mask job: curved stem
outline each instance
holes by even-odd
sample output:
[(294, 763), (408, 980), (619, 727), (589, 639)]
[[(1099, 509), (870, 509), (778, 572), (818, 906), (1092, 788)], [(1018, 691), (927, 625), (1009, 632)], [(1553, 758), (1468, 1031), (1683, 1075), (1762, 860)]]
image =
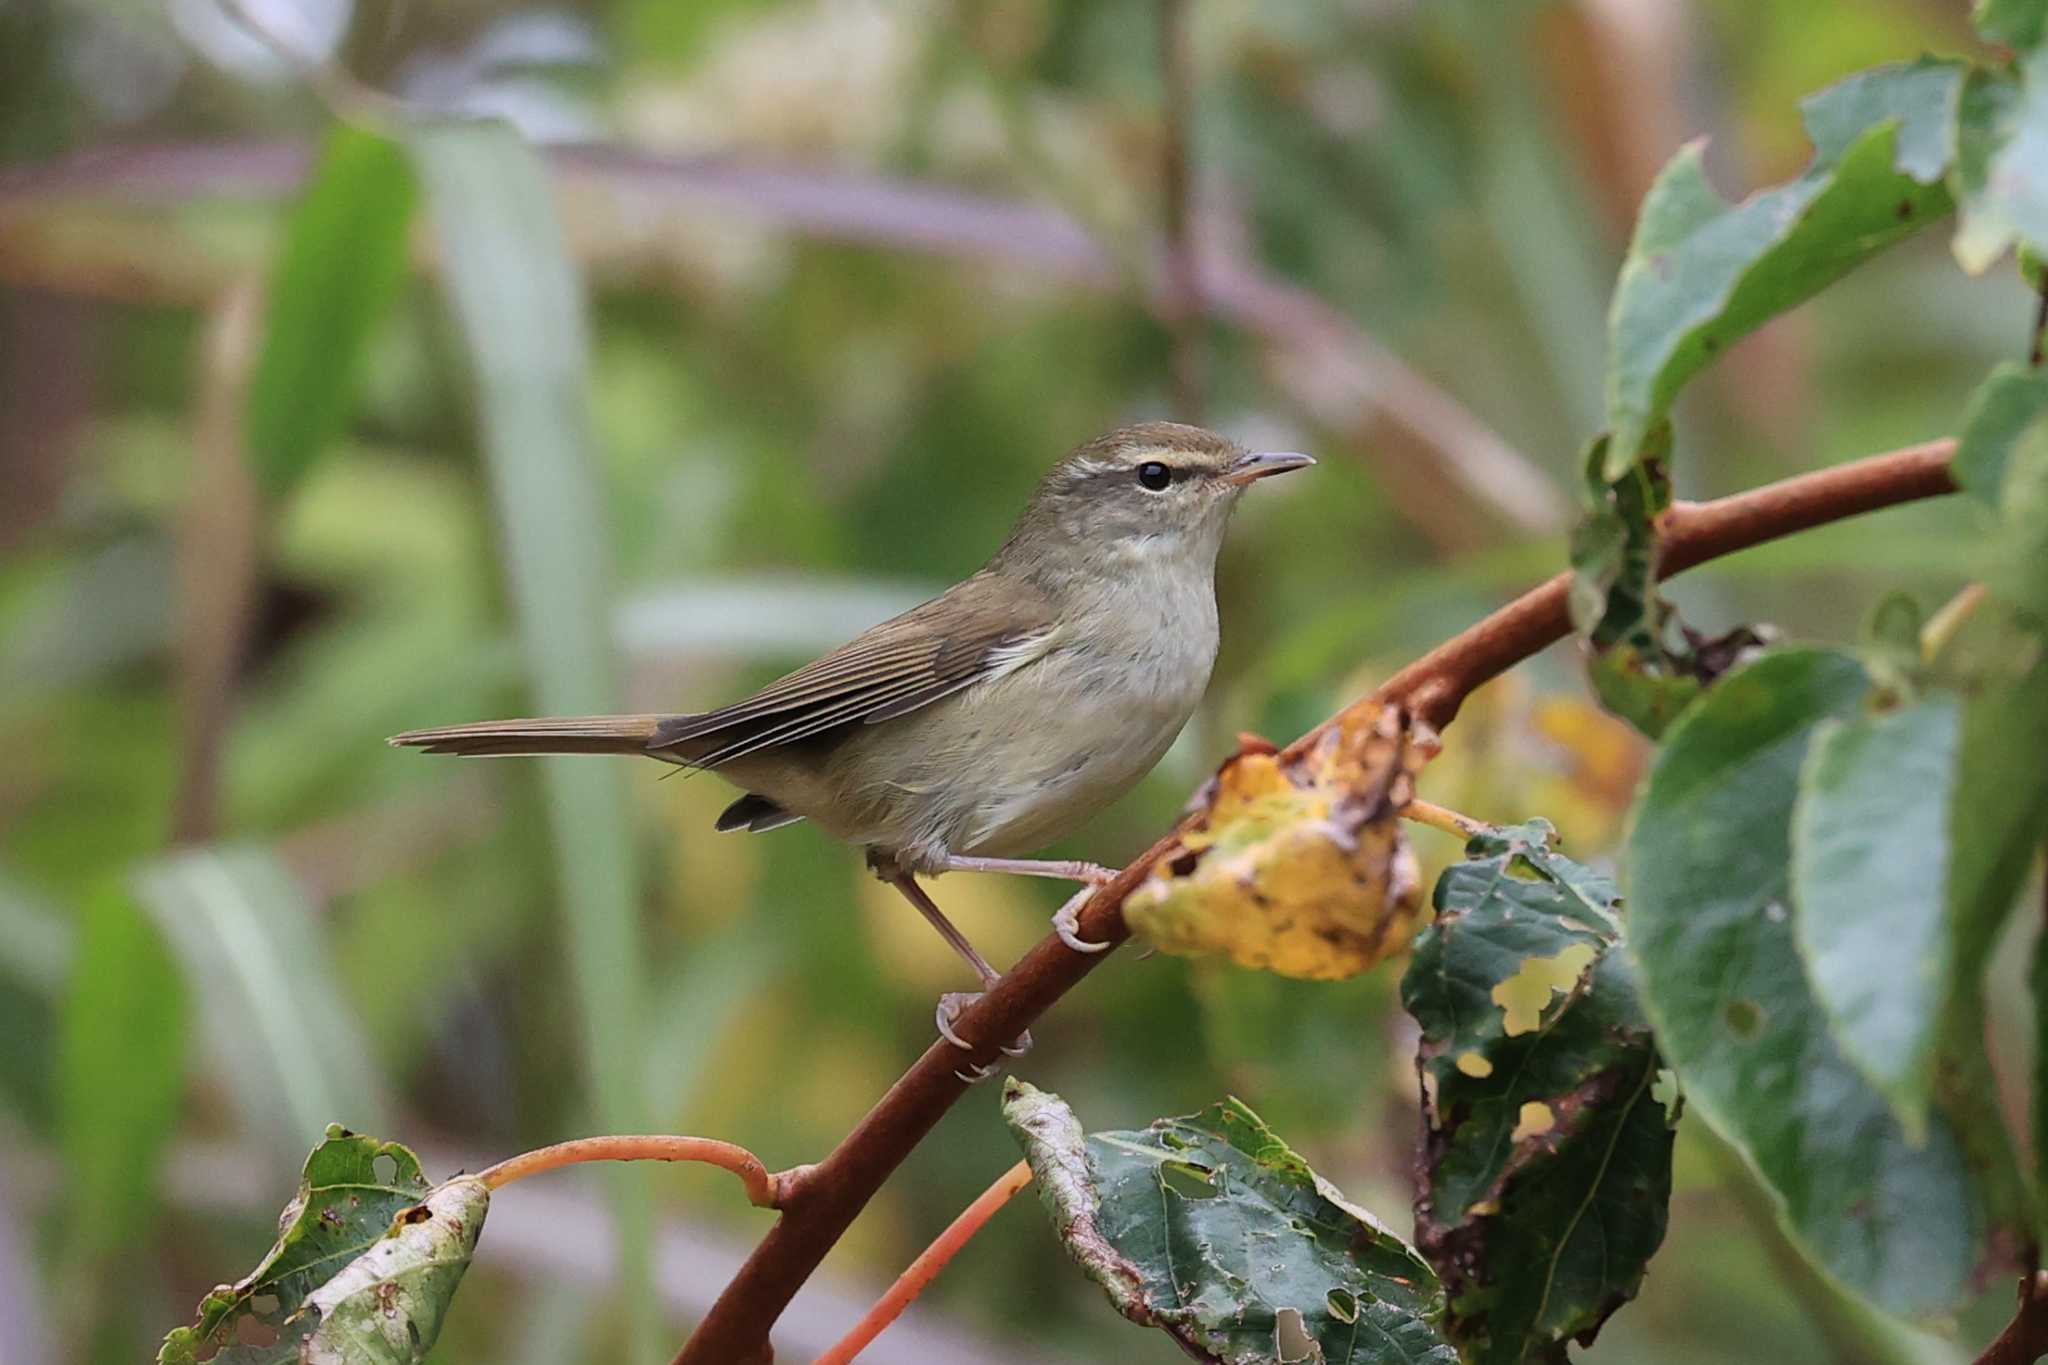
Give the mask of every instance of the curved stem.
[(574, 1164), (599, 1161), (657, 1160), (702, 1162), (726, 1169), (739, 1177), (752, 1205), (769, 1208), (780, 1208), (789, 1182), (789, 1173), (771, 1174), (759, 1158), (741, 1146), (715, 1139), (664, 1135), (612, 1135), (569, 1140), (511, 1157), (480, 1172), (476, 1178), (492, 1191), (528, 1176)]
[[(1018, 1035), (1111, 954), (1074, 952), (1055, 934), (1043, 940), (955, 1020), (956, 1031), (977, 1044), (969, 1053), (937, 1041), (785, 1199), (783, 1215), (713, 1305), (673, 1365), (737, 1365), (768, 1360), (767, 1336), (776, 1318), (885, 1180), (965, 1092), (958, 1068), (995, 1061), (1000, 1043)], [(1956, 444), (1947, 438), (1823, 469), (1712, 502), (1675, 504), (1660, 520), (1661, 573), (1667, 575), (1763, 542), (1860, 513), (1955, 491), (1947, 469)], [(1566, 572), (1531, 590), (1385, 680), (1367, 701), (1403, 704), (1425, 725), (1444, 727), (1470, 691), (1570, 633), (1566, 602), (1571, 576)], [(1088, 940), (1119, 945), (1130, 937), (1120, 906), (1158, 863), (1180, 851), (1179, 836), (1195, 817), (1189, 817), (1093, 894), (1079, 912), (1077, 934)], [(1297, 753), (1329, 729), (1365, 715), (1365, 707), (1347, 708), (1288, 747)]]
[(847, 1365), (896, 1319), (977, 1232), (1002, 1207), (1034, 1178), (1027, 1162), (1020, 1160), (979, 1196), (910, 1264), (886, 1293), (842, 1339), (815, 1360), (812, 1365)]

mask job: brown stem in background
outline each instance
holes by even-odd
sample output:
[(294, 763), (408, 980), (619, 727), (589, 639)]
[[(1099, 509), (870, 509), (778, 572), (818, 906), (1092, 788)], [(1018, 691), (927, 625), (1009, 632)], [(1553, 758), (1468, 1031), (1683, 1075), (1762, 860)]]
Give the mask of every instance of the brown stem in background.
[(1162, 177), (1165, 287), (1161, 313), (1171, 335), (1170, 357), (1177, 419), (1198, 424), (1204, 421), (1207, 365), (1206, 312), (1201, 291), (1200, 264), (1196, 254), (1194, 185), (1191, 161), (1195, 83), (1185, 0), (1159, 0), (1158, 22), (1161, 71), (1165, 94), (1162, 135)]
[(2018, 1282), (2018, 1305), (2014, 1317), (1998, 1338), (1977, 1358), (1976, 1365), (2030, 1365), (2048, 1355), (2048, 1271), (2037, 1271)]
[(977, 1197), (911, 1264), (854, 1328), (815, 1361), (812, 1365), (847, 1365), (895, 1320), (989, 1219), (1034, 1178), (1027, 1162), (1020, 1160)]
[[(767, 1341), (773, 1322), (886, 1179), (965, 1092), (958, 1069), (999, 1059), (998, 1043), (1020, 1034), (1110, 954), (1079, 954), (1052, 935), (1043, 940), (955, 1020), (956, 1033), (980, 1043), (967, 1054), (941, 1040), (933, 1044), (822, 1162), (805, 1170), (786, 1192), (780, 1218), (675, 1358), (675, 1365), (753, 1365), (773, 1359)], [(1659, 521), (1662, 572), (1668, 575), (1750, 546), (1860, 513), (1955, 491), (1947, 468), (1956, 443), (1946, 439), (1845, 463), (1711, 502), (1674, 504)], [(1469, 692), (1568, 634), (1568, 572), (1523, 595), (1386, 680), (1368, 700), (1401, 704), (1436, 729), (1448, 724)], [(1177, 828), (1096, 891), (1079, 913), (1080, 937), (1116, 945), (1130, 937), (1120, 906), (1159, 862), (1178, 851)], [(1357, 712), (1349, 708), (1289, 747), (1294, 752)]]
[(180, 768), (172, 812), (172, 839), (181, 845), (206, 841), (217, 833), (221, 759), (256, 601), (259, 554), (259, 501), (245, 446), (244, 413), (257, 350), (261, 289), (251, 278), (229, 288), (212, 309), (201, 350), (194, 462), (177, 540), (176, 567), (179, 618), (176, 687), (180, 733)]
[[(1374, 474), (1401, 515), (1443, 547), (1497, 541), (1496, 525), (1529, 535), (1561, 530), (1570, 511), (1549, 474), (1461, 403), (1330, 304), (1247, 261), (1218, 256), (1200, 261), (1202, 299), (1209, 316), (1254, 338), (1270, 381), (1303, 413), (1371, 460)], [(550, 148), (549, 161), (567, 187), (620, 200), (637, 226), (608, 242), (595, 229), (577, 239), (592, 269), (634, 270), (659, 281), (672, 273), (650, 212), (705, 206), (750, 213), (773, 227), (822, 239), (999, 266), (1075, 287), (1106, 291), (1125, 289), (1127, 273), (1079, 220), (1045, 205), (976, 196), (947, 188), (848, 174), (659, 155), (615, 146)], [(35, 210), (98, 195), (127, 205), (208, 197), (277, 197), (301, 184), (311, 157), (304, 143), (238, 142), (111, 149), (21, 168), (0, 168), (0, 282), (126, 301), (203, 302), (222, 274), (217, 258), (168, 235), (79, 234), (67, 221), (47, 222)]]

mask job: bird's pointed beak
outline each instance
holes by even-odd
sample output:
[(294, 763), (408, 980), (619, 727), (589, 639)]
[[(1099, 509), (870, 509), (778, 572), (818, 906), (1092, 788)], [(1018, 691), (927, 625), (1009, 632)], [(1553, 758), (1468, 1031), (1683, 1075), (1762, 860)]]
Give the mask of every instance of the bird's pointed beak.
[(1317, 462), (1309, 455), (1293, 452), (1254, 452), (1246, 455), (1229, 467), (1224, 475), (1226, 481), (1234, 485), (1247, 485), (1262, 478), (1312, 466)]

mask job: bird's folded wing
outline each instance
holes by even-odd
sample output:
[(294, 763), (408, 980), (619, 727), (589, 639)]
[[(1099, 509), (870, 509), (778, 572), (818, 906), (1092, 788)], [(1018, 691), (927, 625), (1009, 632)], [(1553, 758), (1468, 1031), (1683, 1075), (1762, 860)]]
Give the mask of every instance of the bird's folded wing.
[(797, 742), (843, 726), (894, 719), (1029, 661), (1049, 632), (1052, 614), (1039, 602), (1019, 603), (1012, 593), (990, 594), (971, 581), (870, 631), (829, 654), (741, 700), (711, 712), (663, 719), (647, 748), (654, 752), (674, 751), (692, 767), (715, 767), (762, 749)]

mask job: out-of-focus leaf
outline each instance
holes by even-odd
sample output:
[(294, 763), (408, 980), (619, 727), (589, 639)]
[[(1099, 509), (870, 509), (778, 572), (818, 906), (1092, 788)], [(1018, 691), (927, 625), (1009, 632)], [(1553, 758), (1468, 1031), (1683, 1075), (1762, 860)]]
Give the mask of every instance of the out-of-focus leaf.
[(1127, 1319), (1162, 1329), (1195, 1358), (1223, 1365), (1303, 1365), (1310, 1361), (1454, 1365), (1458, 1357), (1433, 1326), (1444, 1308), (1435, 1276), (1410, 1247), (1317, 1174), (1242, 1103), (1230, 1099), (1191, 1116), (1157, 1120), (1145, 1130), (1086, 1134), (1061, 1098), (1011, 1078), (1005, 1081), (1004, 1116), (1031, 1166), (1042, 1200), (1070, 1254)]
[(2048, 27), (2048, 4), (2040, 0), (1977, 0), (1972, 16), (1975, 27), (1986, 40), (2022, 50), (2039, 46)]
[(1959, 263), (1973, 275), (1986, 269), (2016, 243), (2039, 251), (2048, 248), (2048, 56), (2037, 52), (2021, 60), (2018, 82), (2001, 72), (1980, 69), (1971, 74), (1958, 110), (1958, 152), (1954, 180), (1960, 221), (1951, 246)]
[(1382, 708), (1375, 717), (1332, 730), (1297, 761), (1267, 750), (1240, 752), (1225, 763), (1209, 788), (1203, 821), (1183, 836), (1184, 853), (1161, 863), (1123, 905), (1126, 922), (1162, 951), (1181, 955), (1220, 954), (1238, 963), (1294, 977), (1327, 980), (1356, 975), (1407, 946), (1420, 910), (1419, 873), (1398, 819), (1422, 759), (1397, 708)]
[(1734, 341), (1810, 297), (1857, 265), (1948, 212), (1953, 202), (1942, 180), (1955, 156), (1954, 116), (1966, 69), (1962, 63), (1924, 59), (1856, 74), (1804, 102), (1803, 117), (1815, 147), (1814, 162), (1800, 178), (1731, 206), (1705, 180), (1701, 143), (1690, 143), (1667, 165), (1647, 195), (1616, 288), (1610, 323), (1606, 479), (1617, 480), (1634, 462), (1683, 384)]
[(1814, 999), (1842, 1053), (1886, 1099), (1912, 1142), (1924, 1142), (1937, 1047), (1954, 966), (1948, 914), (1949, 816), (1961, 735), (1961, 704), (1943, 692), (1888, 712), (1820, 720), (1813, 730), (1792, 818), (1792, 902), (1797, 906), (1795, 935)]
[(2010, 455), (2000, 491), (1997, 528), (1984, 574), (1985, 582), (1992, 595), (2022, 615), (2038, 629), (2048, 630), (2048, 422), (2036, 422), (2021, 438)]
[(54, 994), (58, 986), (68, 978), (68, 968), (75, 959), (76, 946), (72, 927), (65, 918), (5, 872), (0, 870), (0, 971), (41, 992)]
[(1855, 660), (1826, 650), (1775, 650), (1724, 679), (1672, 726), (1639, 801), (1628, 847), (1629, 946), (1660, 1047), (1683, 1081), (1689, 1105), (1740, 1153), (1773, 1191), (1792, 1242), (1844, 1285), (1894, 1313), (1934, 1312), (1954, 1304), (1969, 1282), (1985, 1220), (1955, 1133), (1940, 1114), (1931, 1118), (1924, 1143), (1914, 1144), (1886, 1103), (1835, 1045), (1801, 969), (1790, 915), (1790, 829), (1799, 772), (1819, 723), (1857, 712), (1869, 683)]
[(175, 1126), (186, 1073), (186, 990), (173, 960), (140, 907), (119, 886), (109, 885), (86, 901), (77, 956), (59, 1022), (59, 1104), (61, 1149), (67, 1170), (66, 1237), (79, 1256), (89, 1258), (138, 1241), (150, 1224), (160, 1160)]
[[(425, 1359), (474, 1248), (488, 1208), (489, 1191), (475, 1178), (460, 1178), (433, 1188), (409, 1148), (328, 1126), (325, 1139), (307, 1158), (295, 1197), (285, 1210), (278, 1239), (256, 1268), (239, 1282), (214, 1288), (200, 1303), (195, 1324), (169, 1332), (158, 1356), (159, 1365), (191, 1365), (205, 1357), (221, 1365), (393, 1365)], [(267, 1333), (275, 1336), (268, 1344), (250, 1344), (248, 1337)]]
[(386, 1108), (358, 1022), (333, 984), (328, 958), (307, 900), (285, 867), (268, 851), (245, 849), (193, 849), (145, 868), (135, 888), (181, 964), (208, 1046), (249, 1132), (262, 1139), (288, 1170), (291, 1153), (340, 1113), (376, 1121)]
[(1739, 627), (1713, 640), (1699, 637), (1684, 627), (1660, 591), (1656, 519), (1672, 501), (1668, 461), (1672, 431), (1667, 420), (1655, 426), (1643, 442), (1635, 463), (1610, 480), (1607, 471), (1608, 437), (1595, 440), (1585, 462), (1586, 512), (1572, 534), (1571, 554), (1575, 577), (1568, 601), (1573, 621), (1590, 651), (1588, 675), (1603, 705), (1654, 739), (1716, 677), (1763, 643), (1764, 636), (1752, 627)]
[(1957, 450), (1951, 465), (1955, 481), (1967, 494), (1990, 507), (1999, 503), (2013, 448), (2048, 408), (2048, 371), (2008, 363), (2000, 365), (1972, 395), (1961, 425)]
[(354, 125), (337, 124), (287, 227), (283, 248), (266, 288), (261, 348), (247, 402), (247, 447), (261, 487), (274, 496), (290, 488), (343, 429), (370, 333), (385, 312), (407, 268), (406, 249), (415, 186), (401, 147), (384, 137)]
[[(474, 365), (478, 412), (534, 705), (541, 713), (588, 714), (615, 709), (605, 541), (595, 471), (589, 456), (588, 348), (581, 296), (543, 167), (532, 149), (504, 124), (420, 125), (406, 134), (439, 239), (451, 305)], [(639, 1131), (647, 1108), (641, 1022), (647, 991), (638, 931), (639, 881), (620, 766), (570, 759), (542, 760), (563, 897), (564, 929), (599, 1122), (612, 1131)], [(624, 1299), (634, 1305), (633, 1356), (651, 1356), (656, 1326), (648, 1290), (651, 1205), (643, 1196), (645, 1172), (612, 1172), (620, 1230)]]
[(1617, 892), (1611, 882), (1554, 851), (1550, 825), (1538, 822), (1479, 834), (1436, 884), (1436, 920), (1418, 937), (1401, 996), (1423, 1032), (1416, 1061), (1423, 1079), (1425, 1184), (1417, 1199), (1417, 1242), (1443, 1279), (1450, 1302), (1445, 1328), (1470, 1361), (1509, 1365), (1556, 1350), (1570, 1338), (1588, 1344), (1606, 1318), (1635, 1294), (1664, 1233), (1670, 1187), (1673, 1116), (1652, 1093), (1660, 1064), (1618, 937)]

